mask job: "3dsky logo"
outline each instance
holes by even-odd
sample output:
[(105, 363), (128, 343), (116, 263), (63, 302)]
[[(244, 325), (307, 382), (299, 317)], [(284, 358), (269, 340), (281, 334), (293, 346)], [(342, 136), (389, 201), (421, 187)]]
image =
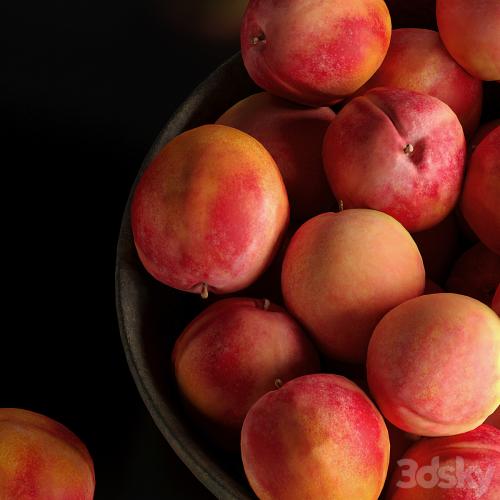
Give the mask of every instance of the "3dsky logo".
[(439, 455), (432, 458), (430, 465), (419, 466), (417, 462), (411, 459), (400, 459), (397, 463), (401, 470), (401, 478), (395, 485), (400, 488), (409, 489), (418, 486), (425, 489), (438, 488), (448, 489), (455, 488), (462, 490), (467, 489), (474, 490), (475, 494), (474, 498), (480, 499), (488, 490), (495, 473), (495, 466), (491, 465), (487, 467), (483, 468), (476, 464), (465, 466), (465, 460), (459, 456), (455, 457), (454, 461), (447, 460), (445, 464), (441, 465)]

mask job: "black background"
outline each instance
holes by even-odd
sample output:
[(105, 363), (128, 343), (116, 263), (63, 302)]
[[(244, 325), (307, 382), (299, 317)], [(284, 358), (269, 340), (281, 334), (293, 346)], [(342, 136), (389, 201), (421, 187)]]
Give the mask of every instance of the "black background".
[(177, 459), (153, 423), (138, 394), (127, 367), (118, 332), (114, 303), (114, 259), (120, 220), (133, 179), (151, 143), (172, 112), (195, 87), (226, 58), (238, 50), (237, 36), (207, 38), (184, 33), (184, 28), (164, 15), (168, 0), (75, 1), (67, 2), (14, 2), (2, 7), (0, 92), (2, 133), (2, 197), (3, 297), (0, 360), (0, 407), (19, 407), (43, 413), (65, 424), (85, 442), (96, 464), (96, 499), (211, 498), (206, 490)]

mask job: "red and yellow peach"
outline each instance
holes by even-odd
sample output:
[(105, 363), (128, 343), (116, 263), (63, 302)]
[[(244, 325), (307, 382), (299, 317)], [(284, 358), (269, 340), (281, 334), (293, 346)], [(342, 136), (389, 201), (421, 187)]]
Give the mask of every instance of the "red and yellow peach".
[(332, 2), (328, 0), (298, 0), (291, 2), (276, 2), (272, 0), (251, 0), (244, 17), (241, 32), (241, 49), (244, 63), (250, 75), (259, 86), (273, 94), (299, 103), (314, 106), (329, 105), (354, 92), (370, 78), (382, 62), (388, 49), (391, 32), (391, 21), (387, 7), (383, 0), (352, 0), (348, 2)]
[(294, 500), (335, 498), (365, 500), (377, 499), (384, 485), (389, 459), (389, 441), (387, 429), (383, 419), (373, 404), (360, 388), (344, 377), (328, 374), (317, 374), (300, 377), (265, 395), (252, 407), (244, 421), (241, 438), (241, 452), (246, 475), (254, 492), (261, 500), (280, 499)]
[(259, 142), (247, 134), (233, 128), (220, 125), (206, 125), (183, 133), (175, 138), (162, 149), (145, 171), (134, 192), (131, 210), (131, 222), (135, 244), (143, 265), (156, 279), (172, 287), (206, 296), (208, 292), (227, 293), (244, 288), (254, 281), (268, 265), (277, 250), (287, 225), (289, 216), (288, 199), (281, 175), (272, 157)]
[(367, 374), (370, 390), (384, 416), (396, 426), (408, 432), (425, 436), (439, 436), (456, 434), (469, 431), (482, 424), (500, 403), (500, 319), (490, 308), (475, 299), (457, 294), (442, 293), (422, 296), (407, 301), (388, 312), (375, 328), (369, 344), (367, 360)]
[(93, 461), (87, 449), (78, 437), (61, 424), (43, 415), (22, 409), (0, 408), (0, 498), (7, 500), (93, 500), (95, 481)]

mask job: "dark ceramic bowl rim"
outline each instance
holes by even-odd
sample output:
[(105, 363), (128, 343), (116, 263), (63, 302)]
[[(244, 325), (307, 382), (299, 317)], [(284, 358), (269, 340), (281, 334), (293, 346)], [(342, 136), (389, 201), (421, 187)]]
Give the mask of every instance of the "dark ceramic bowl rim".
[(147, 154), (133, 183), (123, 215), (118, 241), (115, 274), (116, 307), (120, 334), (128, 365), (138, 390), (156, 425), (177, 455), (205, 487), (219, 499), (239, 499), (250, 498), (248, 490), (219, 466), (194, 439), (183, 431), (183, 424), (164, 400), (156, 387), (150, 371), (145, 360), (143, 347), (132, 326), (127, 321), (124, 309), (124, 291), (129, 283), (124, 268), (126, 264), (125, 257), (133, 241), (130, 225), (130, 208), (132, 195), (139, 180), (146, 167), (161, 148), (182, 130), (190, 128), (189, 123), (210, 91), (216, 91), (220, 78), (234, 67), (241, 73), (243, 66), (240, 54), (237, 53), (220, 66), (203, 82), (195, 90), (179, 107), (166, 123)]

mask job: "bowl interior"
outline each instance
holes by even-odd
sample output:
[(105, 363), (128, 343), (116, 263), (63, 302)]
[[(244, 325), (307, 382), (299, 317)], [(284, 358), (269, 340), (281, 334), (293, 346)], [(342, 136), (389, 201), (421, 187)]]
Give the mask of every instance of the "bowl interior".
[(176, 339), (191, 319), (207, 305), (199, 296), (174, 290), (156, 281), (147, 274), (139, 260), (134, 246), (130, 223), (130, 208), (131, 196), (143, 171), (160, 149), (174, 137), (185, 130), (213, 122), (233, 104), (258, 90), (246, 73), (240, 54), (236, 54), (221, 66), (204, 81), (179, 108), (166, 124), (148, 153), (134, 183), (123, 216), (117, 251), (116, 272), (116, 292), (118, 320), (123, 344), (130, 369), (143, 400), (160, 430), (176, 453), (204, 485), (219, 498), (229, 499), (254, 497), (245, 480), (240, 456), (221, 453), (199, 435), (185, 416), (172, 374), (171, 353)]

